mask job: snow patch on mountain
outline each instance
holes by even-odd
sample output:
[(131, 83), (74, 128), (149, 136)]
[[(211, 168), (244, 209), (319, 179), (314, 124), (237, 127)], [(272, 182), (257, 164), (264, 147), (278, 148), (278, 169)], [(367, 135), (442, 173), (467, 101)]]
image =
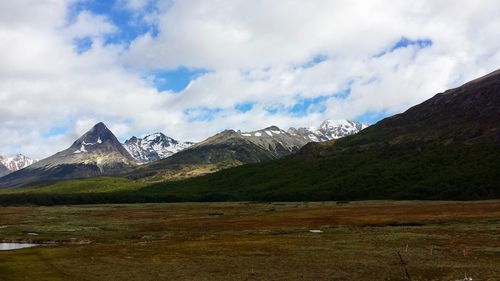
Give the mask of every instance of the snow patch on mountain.
[(250, 132), (238, 132), (241, 136), (266, 150), (270, 151), (274, 157), (280, 157), (298, 151), (301, 147), (307, 143), (307, 141), (301, 137), (296, 135), (293, 135), (281, 129), (276, 126), (272, 126), (261, 130)]
[(0, 163), (4, 166), (10, 171), (13, 172), (27, 167), (36, 162), (37, 162), (37, 160), (32, 159), (22, 154), (17, 154), (17, 155), (9, 157), (5, 156), (0, 156)]
[(87, 151), (85, 147), (86, 144), (82, 144), (80, 148), (80, 149), (77, 150), (73, 152), (75, 154), (88, 152)]

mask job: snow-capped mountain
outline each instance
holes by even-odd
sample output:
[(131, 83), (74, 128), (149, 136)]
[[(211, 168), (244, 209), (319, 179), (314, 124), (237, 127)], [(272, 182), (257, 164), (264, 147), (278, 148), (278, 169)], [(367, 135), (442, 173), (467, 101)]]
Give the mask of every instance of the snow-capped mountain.
[(0, 179), (0, 187), (16, 187), (36, 182), (66, 179), (83, 178), (93, 177), (105, 175), (113, 175), (124, 172), (125, 170), (136, 166), (136, 161), (128, 152), (117, 139), (113, 133), (101, 122), (100, 122), (78, 139), (68, 148), (18, 171), (8, 174)]
[(288, 131), (289, 134), (301, 136), (309, 141), (316, 142), (321, 142), (339, 138), (355, 134), (368, 126), (368, 125), (353, 121), (347, 120), (326, 120), (318, 127), (300, 128), (296, 129), (292, 127)]
[(124, 147), (138, 162), (143, 163), (151, 162), (168, 157), (186, 148), (187, 148), (194, 144), (190, 142), (180, 142), (161, 133), (154, 133), (141, 138), (133, 137), (126, 141), (123, 145)]
[[(190, 177), (215, 172), (219, 170), (250, 163), (256, 163), (278, 159), (296, 152), (309, 142), (316, 141), (324, 141), (355, 133), (362, 129), (364, 125), (350, 121), (335, 121), (327, 120), (318, 128), (305, 128), (295, 129), (291, 128), (288, 132), (276, 126), (272, 126), (259, 130), (246, 132), (231, 130), (225, 130), (191, 146), (171, 156), (142, 167), (133, 172), (133, 178), (149, 178), (153, 180), (159, 180)], [(137, 138), (127, 141), (125, 147), (129, 146), (129, 150), (132, 155), (138, 155), (136, 159), (140, 156), (153, 151), (153, 149), (146, 150), (146, 153), (140, 154), (141, 143)], [(135, 144), (131, 150), (130, 143)], [(146, 155), (143, 159), (147, 159)]]
[(257, 145), (270, 152), (276, 157), (280, 157), (297, 151), (308, 142), (299, 136), (291, 134), (281, 129), (276, 126), (272, 126), (264, 129), (252, 132), (240, 132), (241, 136), (252, 142)]
[(309, 141), (300, 136), (292, 135), (274, 125), (260, 130), (249, 132), (244, 132), (232, 130), (225, 130), (191, 146), (169, 157), (141, 167), (133, 171), (132, 178), (148, 178), (154, 181), (168, 179), (177, 179), (190, 177), (215, 172), (219, 170), (250, 163), (257, 163), (280, 158), (284, 156), (289, 155), (297, 151)]
[[(36, 160), (29, 158), (22, 154), (18, 154), (12, 157), (0, 156), (0, 162), (8, 171), (13, 172), (27, 167), (32, 164), (36, 162)], [(6, 174), (8, 173), (4, 173), (4, 175)]]
[[(241, 164), (249, 163), (253, 163), (275, 159), (291, 154), (297, 151), (309, 141), (300, 136), (292, 135), (281, 129), (275, 126), (271, 126), (264, 129), (250, 132), (245, 132), (230, 130), (225, 130), (198, 143), (170, 158), (173, 161), (189, 154), (189, 159), (193, 159), (192, 154), (203, 152), (204, 156), (198, 158), (203, 162), (214, 164), (222, 159), (225, 161), (229, 159), (233, 162)], [(227, 153), (226, 157), (219, 157)]]

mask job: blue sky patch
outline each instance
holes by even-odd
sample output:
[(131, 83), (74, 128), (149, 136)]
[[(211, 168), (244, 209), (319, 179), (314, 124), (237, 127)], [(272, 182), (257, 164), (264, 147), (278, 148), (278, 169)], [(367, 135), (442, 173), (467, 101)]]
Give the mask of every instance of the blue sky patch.
[(349, 85), (347, 89), (332, 94), (326, 95), (322, 95), (317, 97), (311, 98), (303, 98), (299, 97), (297, 100), (298, 102), (287, 111), (292, 115), (298, 117), (305, 116), (311, 113), (320, 113), (326, 111), (326, 102), (331, 98), (342, 99), (346, 99), (350, 95), (351, 91), (351, 87), (352, 81), (347, 84)]
[(310, 68), (327, 60), (328, 60), (328, 56), (321, 54), (317, 54), (319, 55), (314, 56), (311, 60), (302, 65), (302, 68)]
[(160, 91), (172, 91), (176, 93), (180, 92), (188, 86), (191, 81), (209, 72), (204, 69), (192, 69), (184, 67), (180, 67), (174, 70), (156, 70), (149, 74), (154, 78), (152, 80), (155, 87)]
[(403, 37), (392, 46), (390, 48), (386, 49), (374, 57), (380, 57), (388, 53), (390, 53), (398, 49), (403, 48), (412, 47), (416, 47), (417, 49), (421, 49), (429, 47), (433, 45), (433, 41), (430, 39), (426, 38), (413, 40), (403, 36)]
[(327, 96), (327, 97), (331, 98), (346, 99), (351, 93), (351, 88), (354, 81), (350, 81), (346, 84), (349, 86), (343, 90), (332, 94)]
[(76, 51), (79, 54), (83, 53), (87, 51), (92, 48), (93, 40), (89, 37), (84, 37), (82, 38), (76, 38), (73, 40), (73, 44)]
[(198, 108), (192, 108), (184, 110), (184, 114), (187, 116), (188, 122), (195, 122), (212, 121), (216, 116), (217, 115), (223, 111), (223, 110), (224, 109), (220, 108), (196, 107)]
[(65, 127), (52, 127), (54, 128), (50, 128), (49, 131), (45, 132), (43, 135), (44, 139), (45, 138), (55, 137), (56, 136), (65, 134), (69, 129)]
[(119, 4), (117, 0), (108, 0), (104, 1), (100, 0), (89, 0), (85, 1), (78, 1), (69, 8), (67, 23), (69, 24), (73, 22), (80, 12), (85, 11), (89, 11), (94, 14), (106, 16), (109, 21), (119, 28), (116, 33), (106, 35), (104, 44), (121, 44), (128, 46), (137, 37), (149, 32), (153, 37), (157, 36), (158, 32), (157, 26), (147, 23), (142, 16), (146, 13), (154, 12), (156, 8), (155, 1), (148, 1), (148, 3), (140, 13), (131, 11)]
[(239, 103), (234, 106), (234, 109), (242, 113), (248, 112), (248, 111), (252, 110), (255, 104), (256, 103), (248, 102), (242, 102), (244, 103)]
[(275, 104), (273, 105), (272, 105), (265, 107), (266, 112), (272, 115), (284, 112), (286, 111), (286, 108), (281, 104)]
[(400, 48), (405, 48), (409, 46), (416, 46), (419, 48), (425, 48), (431, 46), (433, 44), (432, 40), (428, 39), (420, 39), (412, 40), (405, 37), (402, 37), (389, 51), (393, 51)]
[(321, 113), (327, 110), (326, 102), (330, 99), (333, 98), (344, 100), (349, 96), (351, 92), (351, 86), (352, 82), (348, 83), (349, 87), (344, 90), (334, 93), (326, 95), (321, 95), (316, 97), (308, 98), (303, 97), (299, 96), (296, 97), (296, 102), (293, 106), (286, 107), (281, 104), (272, 105), (264, 109), (271, 115), (277, 114), (281, 114), (290, 115), (294, 117), (302, 117), (312, 113)]
[(365, 124), (374, 124), (383, 119), (387, 117), (392, 115), (386, 110), (382, 110), (376, 112), (370, 111), (363, 114), (357, 118), (355, 119), (359, 122)]
[(318, 112), (320, 113), (326, 111), (326, 102), (331, 96), (319, 96), (312, 98), (299, 98), (296, 104), (295, 104), (287, 110), (289, 114), (298, 117), (305, 116), (311, 113)]

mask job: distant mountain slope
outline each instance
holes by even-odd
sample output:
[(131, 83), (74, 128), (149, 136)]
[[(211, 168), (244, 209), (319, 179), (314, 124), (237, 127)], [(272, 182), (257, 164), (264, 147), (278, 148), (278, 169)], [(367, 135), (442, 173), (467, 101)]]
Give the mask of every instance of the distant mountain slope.
[(0, 163), (1, 163), (11, 171), (16, 171), (24, 168), (36, 162), (38, 162), (37, 161), (26, 156), (22, 154), (17, 154), (16, 156), (10, 157), (0, 156)]
[(312, 142), (321, 142), (340, 138), (351, 135), (356, 133), (369, 126), (358, 122), (347, 120), (326, 120), (318, 127), (300, 128), (296, 129), (292, 127), (287, 132), (293, 135), (299, 135), (303, 137)]
[(500, 94), (500, 70), (454, 89), (436, 95), (432, 98), (397, 115), (385, 119), (355, 135), (336, 140), (320, 143), (308, 143), (297, 154), (275, 161), (232, 168), (213, 174), (180, 182), (160, 183), (141, 190), (142, 194), (169, 196), (189, 200), (326, 200), (379, 199), (395, 198), (400, 199), (477, 199), (500, 198)]
[(0, 177), (4, 176), (10, 173), (12, 172), (6, 167), (6, 166), (1, 163), (0, 164)]
[(297, 151), (308, 142), (303, 137), (291, 135), (275, 126), (272, 126), (264, 129), (252, 132), (237, 132), (233, 130), (226, 130), (169, 157), (138, 169), (129, 175), (133, 178), (148, 178), (151, 180), (156, 180), (182, 178), (209, 173), (215, 171), (248, 163), (255, 163), (277, 159)]
[(141, 163), (145, 163), (152, 162), (168, 157), (182, 150), (187, 148), (194, 144), (190, 142), (180, 142), (161, 133), (155, 133), (146, 136), (142, 138), (133, 137), (126, 141), (123, 145), (131, 155), (137, 161)]
[(500, 120), (500, 69), (486, 76), (467, 83), (460, 87), (443, 92), (424, 102), (409, 109), (405, 112), (385, 119), (365, 130), (354, 138), (350, 140), (349, 144), (354, 145), (382, 143), (387, 142), (394, 143), (413, 142), (417, 141), (422, 142), (454, 143), (467, 144), (484, 142), (498, 144), (500, 137), (500, 132), (498, 127)]
[(264, 129), (252, 132), (246, 132), (240, 133), (241, 136), (253, 143), (262, 148), (270, 153), (273, 159), (276, 159), (288, 155), (297, 151), (309, 141), (289, 133), (282, 130), (276, 126), (271, 126)]
[(129, 168), (135, 166), (135, 160), (125, 149), (110, 130), (103, 123), (99, 123), (73, 143), (69, 148), (18, 171), (10, 174), (4, 177), (0, 178), (0, 187), (13, 187), (36, 182), (54, 180), (76, 178), (84, 178), (112, 174), (123, 171), (123, 169)]

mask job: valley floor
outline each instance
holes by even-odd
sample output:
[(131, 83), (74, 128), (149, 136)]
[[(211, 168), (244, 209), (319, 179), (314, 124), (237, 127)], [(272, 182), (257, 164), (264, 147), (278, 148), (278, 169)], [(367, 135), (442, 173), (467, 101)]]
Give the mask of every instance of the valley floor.
[(463, 280), (465, 274), (472, 276), (474, 280), (500, 280), (500, 201), (451, 202), (393, 201), (365, 201), (339, 205), (334, 202), (263, 203), (204, 203), (101, 205), (43, 207), (0, 207), (0, 240), (58, 244), (10, 251), (0, 251), (0, 280), (264, 280), (408, 280), (407, 273), (412, 280)]

